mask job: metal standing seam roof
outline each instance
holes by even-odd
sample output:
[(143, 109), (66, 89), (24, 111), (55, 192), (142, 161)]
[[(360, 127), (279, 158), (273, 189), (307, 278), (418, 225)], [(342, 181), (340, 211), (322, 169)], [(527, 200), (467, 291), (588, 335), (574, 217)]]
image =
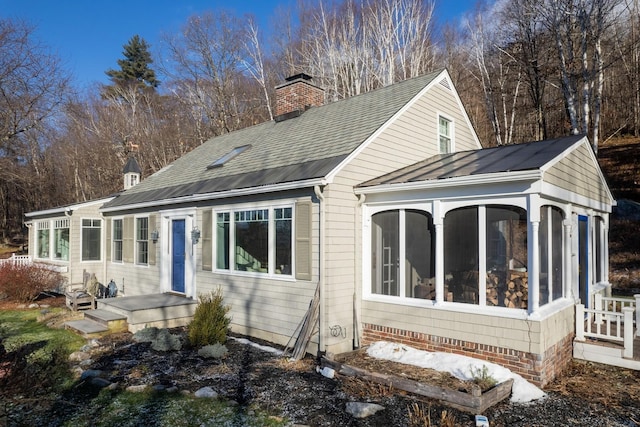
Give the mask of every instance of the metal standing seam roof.
[[(178, 159), (170, 165), (147, 178), (134, 187), (121, 193), (102, 208), (112, 208), (188, 196), (257, 187), (322, 178), (328, 174), (369, 137), (444, 71), (440, 70), (404, 81), (373, 91), (319, 107), (311, 108), (298, 117), (278, 122), (270, 121), (213, 138)], [(252, 145), (249, 149), (228, 161), (222, 167), (206, 168), (232, 150), (243, 145)]]
[(357, 188), (362, 188), (383, 185), (399, 184), (460, 177), (476, 175), (540, 169), (584, 137), (582, 134), (572, 136), (519, 144), (437, 155), (414, 164), (360, 184)]

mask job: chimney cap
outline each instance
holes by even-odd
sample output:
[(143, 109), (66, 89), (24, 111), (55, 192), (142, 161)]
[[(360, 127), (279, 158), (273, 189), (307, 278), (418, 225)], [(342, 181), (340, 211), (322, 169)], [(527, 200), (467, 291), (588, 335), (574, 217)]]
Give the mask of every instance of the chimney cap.
[(290, 82), (300, 79), (308, 81), (312, 80), (312, 77), (309, 75), (305, 73), (300, 73), (293, 75), (286, 78), (285, 77), (285, 81)]

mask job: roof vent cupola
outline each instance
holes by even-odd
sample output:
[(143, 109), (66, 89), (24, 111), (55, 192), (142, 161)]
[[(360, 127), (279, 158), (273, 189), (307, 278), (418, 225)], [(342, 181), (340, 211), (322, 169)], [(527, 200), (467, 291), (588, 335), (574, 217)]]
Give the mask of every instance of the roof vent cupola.
[(138, 184), (140, 182), (141, 170), (139, 165), (135, 158), (131, 156), (128, 158), (127, 162), (124, 167), (123, 171), (124, 177), (124, 190), (127, 190)]
[(275, 120), (276, 122), (299, 116), (303, 112), (308, 108), (320, 106), (324, 104), (324, 91), (321, 87), (316, 86), (311, 83), (312, 77), (304, 73), (300, 73), (287, 78), (286, 82), (276, 87), (276, 97)]

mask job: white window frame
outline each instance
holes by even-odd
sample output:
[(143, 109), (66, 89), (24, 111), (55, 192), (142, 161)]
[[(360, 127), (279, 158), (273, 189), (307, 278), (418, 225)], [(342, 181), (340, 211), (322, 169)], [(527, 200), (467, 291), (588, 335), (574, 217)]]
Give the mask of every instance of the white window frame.
[[(217, 273), (259, 277), (266, 277), (275, 278), (283, 280), (295, 280), (295, 201), (284, 201), (281, 203), (275, 203), (243, 204), (223, 206), (213, 209), (212, 218), (213, 225), (212, 248), (212, 270)], [(236, 269), (235, 236), (235, 213), (245, 211), (253, 211), (255, 210), (268, 210), (268, 263), (267, 272), (245, 271)], [(276, 241), (275, 210), (291, 208), (291, 238), (290, 242), (291, 258), (291, 266), (288, 274), (276, 273), (276, 267), (275, 262), (276, 254), (275, 245)], [(217, 232), (217, 214), (229, 213), (229, 245), (226, 249), (229, 254), (229, 269), (222, 269), (217, 266), (218, 243)]]
[[(104, 226), (102, 218), (88, 217), (83, 217), (80, 221), (80, 258), (82, 263), (97, 262), (101, 262), (103, 258), (103, 232)], [(92, 260), (84, 260), (84, 233), (85, 227), (84, 223), (85, 219), (91, 221), (91, 226), (87, 228), (99, 228), (100, 232), (99, 247), (100, 255), (98, 259)], [(100, 227), (95, 227), (94, 225), (94, 221), (99, 221)]]
[[(437, 149), (439, 154), (447, 154), (455, 152), (455, 123), (453, 118), (445, 114), (438, 112), (437, 117), (436, 129), (437, 137)], [(449, 135), (445, 135), (440, 132), (440, 123), (441, 119), (447, 121), (449, 124)], [(442, 136), (449, 139), (449, 147), (447, 152), (442, 152), (441, 140)]]
[[(70, 260), (71, 253), (70, 248), (71, 237), (70, 236), (70, 219), (67, 217), (63, 218), (52, 219), (53, 226), (52, 229), (53, 233), (50, 232), (50, 258), (56, 261), (67, 262)], [(56, 230), (60, 230), (63, 229), (67, 229), (69, 234), (68, 239), (69, 246), (68, 250), (67, 259), (57, 257), (55, 252), (57, 240), (56, 235)]]
[[(35, 259), (51, 259), (52, 251), (52, 229), (50, 220), (45, 220), (41, 221), (36, 221), (36, 233), (35, 252), (36, 250)], [(43, 230), (47, 230), (48, 234), (47, 243), (47, 257), (40, 257), (40, 232)]]
[[(149, 226), (149, 215), (144, 215), (140, 216), (134, 216), (134, 263), (136, 266), (147, 267), (149, 264), (149, 250), (150, 252), (149, 237), (150, 233)], [(140, 240), (138, 235), (139, 229), (139, 220), (141, 220), (145, 218), (147, 222), (146, 227), (147, 228), (146, 239)], [(139, 244), (146, 241), (147, 246), (146, 261), (142, 263), (139, 259), (140, 255)]]
[[(113, 217), (112, 220), (112, 227), (111, 233), (112, 231), (111, 240), (111, 262), (116, 263), (123, 263), (124, 253), (124, 217)], [(115, 249), (115, 245), (117, 240), (115, 237), (115, 222), (120, 220), (121, 228), (121, 237), (118, 241), (121, 243), (120, 258), (119, 260), (115, 259), (116, 250)]]

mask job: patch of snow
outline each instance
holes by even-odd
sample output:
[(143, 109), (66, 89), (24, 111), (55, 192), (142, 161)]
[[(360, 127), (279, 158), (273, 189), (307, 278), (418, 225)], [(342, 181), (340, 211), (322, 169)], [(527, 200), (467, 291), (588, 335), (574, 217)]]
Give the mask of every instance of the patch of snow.
[(230, 337), (228, 338), (232, 339), (241, 344), (249, 345), (253, 347), (257, 348), (263, 351), (267, 352), (280, 356), (284, 353), (283, 352), (273, 347), (261, 345), (244, 338), (240, 338)]
[(405, 364), (447, 372), (462, 380), (473, 380), (472, 372), (481, 372), (486, 365), (487, 373), (500, 383), (512, 378), (514, 380), (512, 389), (511, 402), (524, 403), (543, 398), (547, 395), (536, 386), (530, 383), (519, 375), (502, 366), (482, 360), (456, 354), (437, 352), (429, 352), (415, 349), (405, 345), (388, 342), (380, 341), (371, 345), (366, 352), (369, 356)]

